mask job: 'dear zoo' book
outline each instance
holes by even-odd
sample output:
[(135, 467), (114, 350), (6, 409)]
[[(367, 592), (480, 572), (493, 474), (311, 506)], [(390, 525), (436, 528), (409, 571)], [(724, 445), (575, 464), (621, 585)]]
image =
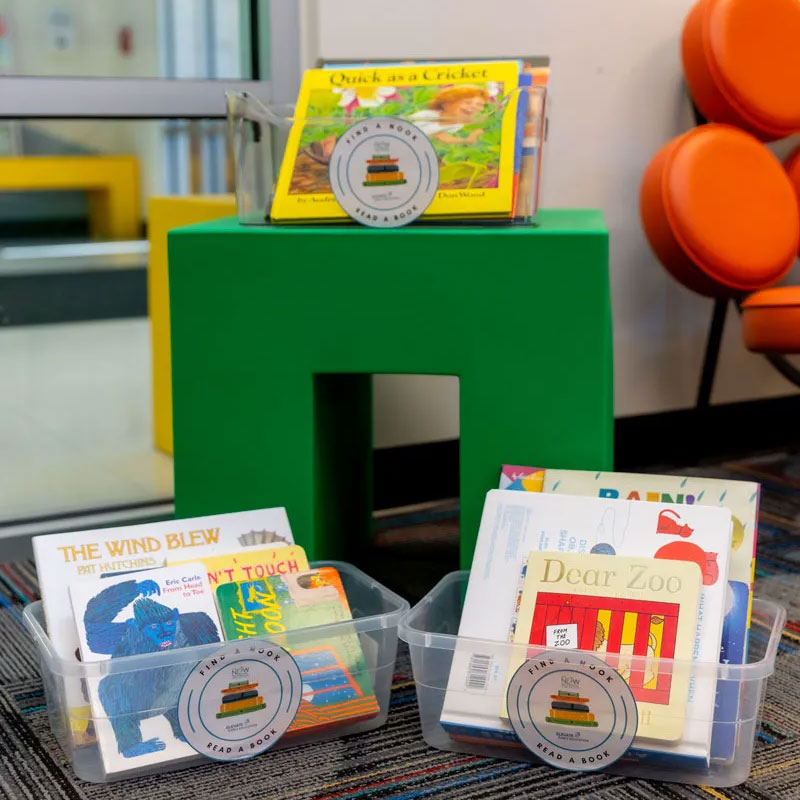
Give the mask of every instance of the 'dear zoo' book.
[[(702, 576), (697, 564), (685, 561), (637, 558), (614, 555), (543, 552), (533, 551), (528, 559), (514, 642), (532, 645), (529, 657), (546, 648), (575, 649), (596, 652), (618, 671), (630, 686), (637, 703), (639, 718), (637, 737), (663, 741), (675, 741), (682, 736), (685, 721), (690, 671)], [(524, 660), (521, 655), (510, 664), (509, 679)], [(502, 716), (507, 715), (504, 702)]]
[[(260, 636), (271, 638), (282, 632), (353, 619), (338, 571), (332, 567), (322, 567), (303, 572), (220, 585), (215, 590), (226, 640)], [(357, 633), (328, 634), (328, 635), (289, 649), (301, 672), (303, 683), (303, 696), (296, 716), (286, 736), (373, 717), (380, 711)]]
[[(71, 586), (70, 591), (83, 662), (106, 661), (132, 655), (163, 654), (176, 649), (221, 641), (219, 619), (204, 565), (198, 562), (79, 582)], [(127, 671), (110, 671), (101, 677), (90, 677), (86, 680), (99, 745), (106, 773), (117, 773), (193, 756), (197, 753), (185, 740), (180, 729), (177, 706), (181, 688), (194, 663), (182, 663), (160, 666), (158, 659), (152, 659), (153, 666)]]
[(514, 202), (514, 162), (517, 133), (517, 105), (520, 62), (510, 61), (464, 62), (314, 69), (304, 73), (295, 113), (295, 120), (286, 146), (270, 215), (273, 222), (345, 221), (347, 217), (333, 195), (328, 176), (329, 160), (338, 139), (357, 120), (373, 116), (399, 116), (416, 125), (429, 137), (439, 157), (439, 191), (422, 218), (458, 217), (471, 218), (510, 218)]

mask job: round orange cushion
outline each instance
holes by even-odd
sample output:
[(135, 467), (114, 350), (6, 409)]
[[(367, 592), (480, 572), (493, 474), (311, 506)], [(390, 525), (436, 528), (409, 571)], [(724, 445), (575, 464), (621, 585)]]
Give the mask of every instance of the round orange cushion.
[(748, 349), (758, 352), (791, 353), (800, 353), (800, 286), (770, 288), (754, 293), (742, 304), (742, 322), (744, 339)]
[(796, 0), (699, 0), (687, 17), (682, 36), (682, 53), (684, 72), (693, 99), (708, 120), (736, 125), (767, 141), (784, 137), (800, 130), (800, 30), (800, 2)]
[(673, 140), (657, 153), (645, 172), (641, 190), (640, 209), (645, 232), (658, 258), (677, 280), (696, 292), (711, 296), (719, 296), (762, 288), (780, 279), (791, 268), (800, 246), (800, 214), (794, 191), (785, 171), (773, 154), (751, 135), (727, 125), (711, 124), (696, 128)]

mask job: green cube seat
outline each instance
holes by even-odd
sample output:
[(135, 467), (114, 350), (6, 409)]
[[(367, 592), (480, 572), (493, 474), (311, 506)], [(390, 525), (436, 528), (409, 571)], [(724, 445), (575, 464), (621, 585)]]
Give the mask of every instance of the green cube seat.
[(370, 534), (372, 503), (372, 373), (454, 375), (459, 377), (460, 425), (461, 561), (470, 565), (486, 490), (496, 487), (501, 463), (604, 470), (613, 468), (613, 368), (607, 232), (600, 212), (591, 210), (543, 210), (536, 226), (413, 226), (379, 231), (353, 225), (305, 227), (243, 226), (228, 218), (170, 231), (169, 254), (176, 514), (183, 517), (285, 504), (297, 540), (312, 558), (333, 558), (359, 547)]

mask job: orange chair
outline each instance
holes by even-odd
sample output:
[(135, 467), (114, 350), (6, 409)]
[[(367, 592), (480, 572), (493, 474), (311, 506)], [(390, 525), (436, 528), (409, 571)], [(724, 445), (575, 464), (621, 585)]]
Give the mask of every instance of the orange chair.
[[(744, 337), (749, 349), (760, 352), (775, 353), (800, 353), (800, 286), (788, 286), (762, 290), (751, 295), (741, 304)], [(800, 205), (800, 147), (785, 161), (785, 167)], [(783, 372), (782, 364), (773, 361), (774, 365)], [(791, 377), (796, 371), (786, 377), (797, 380)]]
[(763, 353), (782, 374), (800, 386), (800, 373), (782, 354), (800, 352), (800, 287), (765, 288), (785, 277), (800, 251), (800, 148), (783, 166), (762, 143), (800, 131), (800, 2), (796, 0), (699, 0), (686, 19), (682, 40), (683, 65), (700, 126), (670, 141), (654, 156), (643, 177), (640, 200), (641, 218), (646, 235), (658, 259), (679, 282), (699, 293), (716, 299), (698, 396), (698, 407), (708, 406), (729, 298), (735, 300), (741, 311), (745, 343), (750, 350)]
[(800, 9), (796, 0), (699, 0), (687, 17), (682, 36), (682, 57), (684, 73), (693, 100), (706, 119), (731, 124), (748, 131), (765, 141), (780, 139), (800, 130), (800, 94), (797, 89), (800, 78)]

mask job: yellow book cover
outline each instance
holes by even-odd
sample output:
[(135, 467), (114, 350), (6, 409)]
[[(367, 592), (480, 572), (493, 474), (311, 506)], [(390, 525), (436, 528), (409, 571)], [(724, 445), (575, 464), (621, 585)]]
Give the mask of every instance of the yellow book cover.
[[(304, 549), (298, 544), (278, 547), (258, 549), (254, 548), (245, 548), (228, 554), (190, 559), (190, 561), (203, 563), (208, 573), (208, 578), (212, 589), (219, 585), (238, 581), (262, 579), (270, 576), (291, 574), (308, 570), (309, 566)], [(167, 563), (171, 566), (189, 563), (185, 560), (172, 560), (168, 558)]]
[(271, 219), (276, 222), (342, 221), (348, 218), (332, 194), (327, 167), (337, 139), (357, 120), (380, 115), (401, 117), (419, 127), (431, 140), (439, 160), (439, 190), (423, 217), (467, 216), (477, 218), (501, 218), (511, 216), (513, 204), (517, 93), (520, 66), (518, 61), (413, 64), (396, 66), (308, 70), (304, 75), (271, 209)]
[[(595, 554), (534, 552), (529, 555), (514, 641), (538, 649), (576, 649), (596, 652), (620, 673), (629, 685), (637, 702), (639, 721), (637, 737), (660, 741), (676, 741), (683, 736), (690, 676), (687, 665), (692, 659), (702, 577), (698, 564), (692, 562)], [(521, 654), (510, 663), (509, 680), (524, 659)], [(569, 707), (570, 711), (587, 712), (585, 708)], [(686, 663), (672, 665), (671, 659)], [(501, 716), (508, 717), (504, 706)]]

